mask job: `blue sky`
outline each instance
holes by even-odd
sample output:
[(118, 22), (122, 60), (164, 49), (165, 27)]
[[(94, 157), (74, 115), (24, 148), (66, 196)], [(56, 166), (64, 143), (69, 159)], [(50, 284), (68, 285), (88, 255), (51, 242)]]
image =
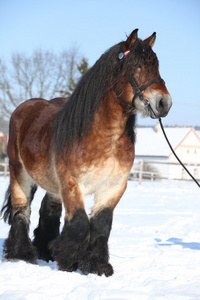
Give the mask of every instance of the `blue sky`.
[[(64, 0), (0, 0), (0, 56), (8, 61), (12, 53), (16, 51), (31, 54), (34, 49), (39, 48), (60, 52), (73, 46), (78, 46), (80, 51), (88, 60), (91, 67), (100, 55), (113, 45), (125, 39), (126, 35), (132, 32), (134, 28), (139, 28), (139, 37), (144, 39), (156, 31), (157, 39), (154, 48), (160, 63), (160, 72), (172, 97), (173, 105), (169, 114), (163, 121), (164, 125), (185, 125), (200, 126), (200, 97), (199, 93), (200, 83), (200, 0), (194, 0), (124, 0), (92, 0), (76, 0), (72, 1)], [(154, 125), (156, 121), (149, 118), (144, 120), (138, 117), (138, 123), (145, 125)]]

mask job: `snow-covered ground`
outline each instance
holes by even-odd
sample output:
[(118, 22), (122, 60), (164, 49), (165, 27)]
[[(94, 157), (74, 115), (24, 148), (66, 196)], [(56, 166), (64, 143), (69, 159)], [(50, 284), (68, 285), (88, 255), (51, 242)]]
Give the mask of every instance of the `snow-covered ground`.
[[(38, 261), (38, 265), (32, 265), (21, 261), (15, 262), (0, 261), (0, 299), (11, 300), (11, 299), (44, 300), (54, 299), (59, 300), (65, 299), (74, 300), (78, 299), (82, 300), (86, 299), (91, 300), (105, 299), (158, 300), (200, 299), (200, 191), (194, 183), (176, 182), (143, 182), (141, 187), (135, 182), (129, 182), (127, 190), (117, 207), (115, 211), (112, 231), (109, 242), (110, 250), (110, 259), (115, 271), (113, 277), (98, 276), (91, 274), (86, 276), (77, 271), (72, 273), (58, 271), (56, 262), (47, 263), (41, 260)], [(37, 226), (39, 205), (44, 192), (39, 188), (34, 200), (32, 207), (31, 228), (30, 235), (33, 236), (33, 229)], [(8, 234), (9, 226), (0, 220), (0, 258), (2, 258), (2, 251), (4, 240)], [(0, 177), (0, 196), (2, 202), (8, 181)], [(87, 210), (92, 204), (92, 197), (87, 197), (86, 202)]]

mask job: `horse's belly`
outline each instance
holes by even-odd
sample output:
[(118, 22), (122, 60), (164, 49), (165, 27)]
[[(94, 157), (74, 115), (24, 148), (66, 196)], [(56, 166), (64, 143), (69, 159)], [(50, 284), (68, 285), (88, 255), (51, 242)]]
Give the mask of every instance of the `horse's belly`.
[(28, 168), (27, 173), (28, 171), (29, 176), (33, 179), (35, 183), (48, 192), (52, 194), (59, 194), (59, 187), (58, 183), (55, 179), (55, 177), (53, 174), (52, 170), (50, 170), (47, 168), (40, 168), (42, 167), (38, 165), (37, 167), (36, 165), (34, 170)]

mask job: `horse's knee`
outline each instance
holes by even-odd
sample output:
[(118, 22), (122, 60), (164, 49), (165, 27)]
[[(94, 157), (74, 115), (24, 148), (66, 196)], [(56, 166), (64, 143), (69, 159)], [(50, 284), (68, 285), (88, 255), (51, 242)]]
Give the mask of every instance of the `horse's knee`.
[(66, 218), (63, 230), (61, 234), (61, 239), (65, 240), (66, 239), (77, 244), (79, 244), (86, 236), (89, 230), (89, 221), (87, 216), (84, 210), (82, 209), (78, 209), (73, 218), (69, 220)]
[(65, 222), (63, 229), (59, 238), (55, 240), (54, 244), (52, 247), (53, 253), (58, 264), (60, 270), (69, 271), (73, 271), (77, 269), (80, 261), (85, 253), (88, 245), (89, 239), (89, 221), (87, 215), (83, 209), (78, 209), (73, 218), (69, 220), (66, 217)]

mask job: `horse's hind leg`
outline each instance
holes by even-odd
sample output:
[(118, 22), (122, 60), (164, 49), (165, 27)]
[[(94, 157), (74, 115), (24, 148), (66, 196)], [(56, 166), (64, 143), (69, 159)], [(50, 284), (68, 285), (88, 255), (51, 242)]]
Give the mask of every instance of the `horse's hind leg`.
[(34, 230), (34, 233), (35, 237), (33, 241), (33, 245), (37, 248), (38, 254), (38, 258), (45, 260), (45, 261), (54, 260), (51, 254), (49, 249), (50, 243), (53, 240), (58, 236), (59, 236), (60, 218), (62, 210), (62, 204), (60, 199), (55, 197), (54, 196), (47, 193), (46, 193), (42, 201), (40, 211), (40, 216), (39, 223), (38, 227)]
[(17, 176), (12, 166), (10, 166), (10, 173), (11, 185), (7, 192), (5, 201), (4, 206), (4, 219), (8, 219), (11, 226), (8, 238), (5, 240), (4, 247), (5, 258), (10, 259), (19, 259), (24, 260), (31, 263), (36, 263), (36, 252), (33, 246), (29, 237), (30, 211), (30, 204), (35, 192), (35, 187), (31, 179), (24, 169), (19, 165), (17, 169), (18, 171)]

